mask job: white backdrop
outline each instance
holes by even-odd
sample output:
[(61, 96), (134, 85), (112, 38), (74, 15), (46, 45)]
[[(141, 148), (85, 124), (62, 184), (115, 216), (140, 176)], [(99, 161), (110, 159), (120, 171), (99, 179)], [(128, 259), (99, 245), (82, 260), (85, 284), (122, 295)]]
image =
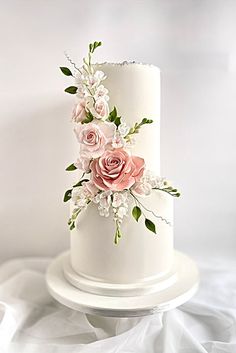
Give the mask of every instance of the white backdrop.
[(236, 1), (224, 0), (179, 0), (113, 1), (52, 0), (44, 1), (20, 0), (1, 1), (0, 18), (0, 100), (0, 154), (1, 158), (0, 179), (1, 196), (0, 209), (0, 262), (16, 256), (55, 255), (69, 246), (69, 234), (66, 223), (68, 214), (67, 206), (62, 201), (64, 191), (70, 184), (69, 175), (63, 170), (75, 157), (75, 141), (69, 121), (73, 98), (62, 92), (69, 80), (60, 74), (58, 67), (67, 64), (62, 51), (67, 50), (76, 61), (86, 52), (88, 43), (95, 40), (103, 40), (104, 46), (96, 52), (97, 61), (114, 61), (133, 60), (155, 64), (162, 69), (162, 109), (161, 134), (162, 174), (171, 178), (182, 191), (182, 198), (175, 203), (175, 231), (176, 247), (196, 256), (225, 256), (235, 254), (236, 246), (235, 188), (236, 182), (235, 150), (236, 144)]

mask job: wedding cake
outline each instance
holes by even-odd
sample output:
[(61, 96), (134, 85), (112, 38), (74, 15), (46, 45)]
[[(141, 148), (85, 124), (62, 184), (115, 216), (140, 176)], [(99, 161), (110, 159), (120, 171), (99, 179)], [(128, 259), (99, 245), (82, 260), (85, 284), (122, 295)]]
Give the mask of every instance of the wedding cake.
[(73, 171), (76, 178), (73, 187), (66, 191), (64, 201), (70, 201), (70, 218), (68, 222), (71, 234), (71, 250), (64, 262), (64, 276), (73, 286), (86, 292), (110, 296), (136, 296), (157, 291), (172, 285), (176, 280), (176, 275), (173, 267), (174, 261), (173, 236), (173, 196), (179, 196), (179, 192), (164, 178), (160, 176), (160, 71), (158, 67), (133, 62), (92, 64), (91, 59), (96, 48), (100, 46), (102, 42), (95, 42), (89, 45), (88, 57), (84, 59), (82, 67), (78, 67), (69, 59), (74, 67), (74, 73), (66, 67), (61, 67), (61, 71), (68, 76), (74, 76), (75, 86), (69, 86), (65, 91), (77, 96), (72, 118), (75, 136), (78, 142), (78, 159), (68, 166), (67, 171)]

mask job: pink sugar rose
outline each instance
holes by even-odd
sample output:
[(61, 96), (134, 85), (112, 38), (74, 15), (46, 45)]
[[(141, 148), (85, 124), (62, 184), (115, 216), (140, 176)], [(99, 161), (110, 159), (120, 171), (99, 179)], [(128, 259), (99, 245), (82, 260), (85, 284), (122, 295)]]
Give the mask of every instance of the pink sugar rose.
[(106, 100), (102, 98), (99, 98), (95, 103), (94, 107), (91, 110), (92, 114), (98, 119), (102, 119), (104, 120), (108, 117), (109, 113), (109, 108), (108, 104)]
[(86, 105), (86, 101), (85, 99), (81, 99), (78, 104), (75, 105), (72, 114), (72, 121), (78, 123), (82, 121), (86, 118), (86, 111), (85, 109)]
[(104, 152), (106, 148), (107, 144), (111, 143), (115, 133), (116, 128), (115, 124), (107, 122), (99, 123), (101, 124), (96, 124), (91, 122), (86, 124), (79, 124), (74, 130), (79, 143), (80, 143), (80, 153), (86, 155), (91, 158), (97, 158), (101, 156)]
[(145, 165), (144, 159), (136, 156), (130, 156), (125, 150), (121, 149), (116, 149), (112, 151), (106, 151), (101, 157), (97, 159), (92, 161), (91, 165), (91, 169), (92, 173), (91, 179), (98, 188), (102, 190), (122, 191), (122, 190), (130, 188), (135, 182), (139, 181), (143, 174)]

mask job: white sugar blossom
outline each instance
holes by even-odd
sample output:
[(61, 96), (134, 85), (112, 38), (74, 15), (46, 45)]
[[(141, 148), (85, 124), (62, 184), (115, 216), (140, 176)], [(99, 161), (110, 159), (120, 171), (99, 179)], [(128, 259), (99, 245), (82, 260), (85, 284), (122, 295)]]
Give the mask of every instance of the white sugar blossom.
[(119, 207), (123, 204), (127, 206), (128, 199), (129, 195), (128, 192), (124, 191), (126, 192), (115, 192), (113, 193), (113, 197), (112, 206), (115, 207)]
[(120, 224), (122, 223), (124, 216), (126, 216), (128, 212), (129, 193), (126, 191), (122, 192), (115, 192), (113, 195), (112, 208), (113, 206), (114, 221), (118, 222)]
[(111, 204), (112, 200), (111, 195), (112, 195), (112, 191), (108, 190), (97, 194), (93, 199), (92, 201), (96, 204), (98, 205), (98, 210), (100, 215), (106, 217), (110, 216), (109, 215), (109, 211)]
[(127, 135), (130, 129), (128, 125), (127, 127), (127, 124), (123, 122), (121, 122), (121, 123), (118, 127), (117, 131), (112, 141), (112, 147), (115, 148), (129, 147), (130, 146), (128, 142), (126, 141), (124, 137)]
[(166, 187), (167, 186), (167, 182), (165, 178), (163, 177), (157, 177), (156, 182), (156, 187), (160, 189), (162, 189)]
[(72, 201), (74, 204), (75, 205), (81, 208), (82, 208), (86, 207), (89, 201), (95, 197), (98, 191), (97, 187), (96, 187), (92, 181), (88, 181), (86, 182), (82, 182), (82, 185), (77, 187), (75, 187), (72, 189), (72, 193), (71, 197)]
[(96, 81), (100, 81), (100, 82), (106, 79), (106, 76), (104, 72), (100, 70), (97, 70), (94, 75), (94, 77), (98, 80)]
[(84, 83), (91, 89), (95, 88), (99, 86), (101, 82), (102, 81), (106, 79), (104, 72), (98, 70), (92, 75), (90, 74), (86, 76), (85, 77)]
[(81, 187), (76, 187), (72, 189), (72, 194), (71, 198), (73, 203), (80, 208), (82, 208), (86, 207), (87, 203), (87, 200)]
[(127, 191), (119, 192), (113, 192), (110, 190), (108, 190), (97, 194), (92, 200), (96, 205), (97, 203), (99, 214), (102, 216), (107, 217), (110, 215), (110, 211), (112, 208), (113, 216), (114, 220), (118, 222), (118, 223), (122, 223), (123, 217), (127, 215), (128, 209), (129, 194)]
[(105, 99), (107, 101), (109, 100), (108, 91), (103, 85), (99, 85), (96, 90), (95, 93), (94, 97), (96, 101), (101, 98)]
[(125, 122), (121, 122), (121, 123), (118, 128), (118, 130), (121, 136), (124, 137), (127, 135), (130, 129), (130, 128)]
[(125, 146), (126, 144), (126, 142), (124, 138), (118, 133), (120, 132), (116, 132), (112, 141), (112, 147), (115, 148), (121, 148)]
[(144, 180), (152, 186), (152, 188), (156, 188), (163, 189), (166, 185), (166, 179), (163, 177), (157, 176), (153, 173), (150, 171), (146, 171), (145, 175), (141, 178)]
[(166, 187), (166, 179), (162, 177), (154, 175), (151, 171), (146, 171), (145, 175), (140, 179), (140, 181), (135, 183), (132, 187), (132, 192), (138, 196), (149, 196), (153, 188), (164, 189), (162, 188)]
[(85, 83), (90, 89), (95, 87), (99, 84), (100, 80), (99, 82), (96, 77), (93, 75), (88, 75), (85, 80)]
[(77, 72), (75, 79), (75, 84), (78, 86), (83, 86), (84, 84), (85, 78), (86, 80), (86, 75), (82, 74), (79, 72)]
[(102, 206), (98, 206), (98, 209), (100, 216), (107, 217), (109, 217), (109, 208), (103, 208)]
[(79, 83), (78, 86), (76, 94), (77, 97), (80, 98), (80, 99), (85, 97), (87, 92), (83, 84)]
[(127, 215), (128, 208), (123, 206), (122, 206), (118, 208), (116, 215), (119, 219), (123, 219), (123, 217)]

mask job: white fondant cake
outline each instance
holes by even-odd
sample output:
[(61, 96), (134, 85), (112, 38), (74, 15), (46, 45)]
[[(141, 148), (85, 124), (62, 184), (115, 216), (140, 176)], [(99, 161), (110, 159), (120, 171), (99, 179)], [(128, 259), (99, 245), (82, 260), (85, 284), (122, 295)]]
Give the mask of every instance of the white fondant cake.
[[(91, 204), (84, 212), (79, 215), (79, 225), (71, 231), (71, 249), (70, 264), (65, 264), (64, 272), (67, 279), (74, 285), (91, 292), (111, 295), (109, 291), (106, 292), (106, 285), (120, 288), (121, 284), (124, 295), (128, 295), (139, 285), (157, 282), (163, 278), (167, 278), (173, 262), (173, 199), (168, 193), (156, 191), (141, 201), (147, 208), (165, 219), (157, 218), (156, 223), (157, 234), (151, 233), (143, 224), (135, 222), (131, 217), (125, 217), (121, 226), (122, 236), (119, 244), (114, 244), (114, 224), (111, 214), (108, 218), (100, 216), (95, 205)], [(131, 126), (143, 118), (153, 119), (153, 124), (148, 127), (143, 127), (142, 132), (136, 139), (136, 143), (131, 154), (143, 157), (147, 168), (160, 175), (160, 70), (154, 66), (134, 63), (112, 64), (106, 63), (96, 65), (97, 69), (103, 71), (107, 77), (105, 83), (106, 87), (109, 91), (109, 107), (117, 106), (119, 115), (125, 118), (126, 123)], [(129, 215), (134, 204), (130, 204)], [(172, 224), (167, 224), (166, 220)]]

